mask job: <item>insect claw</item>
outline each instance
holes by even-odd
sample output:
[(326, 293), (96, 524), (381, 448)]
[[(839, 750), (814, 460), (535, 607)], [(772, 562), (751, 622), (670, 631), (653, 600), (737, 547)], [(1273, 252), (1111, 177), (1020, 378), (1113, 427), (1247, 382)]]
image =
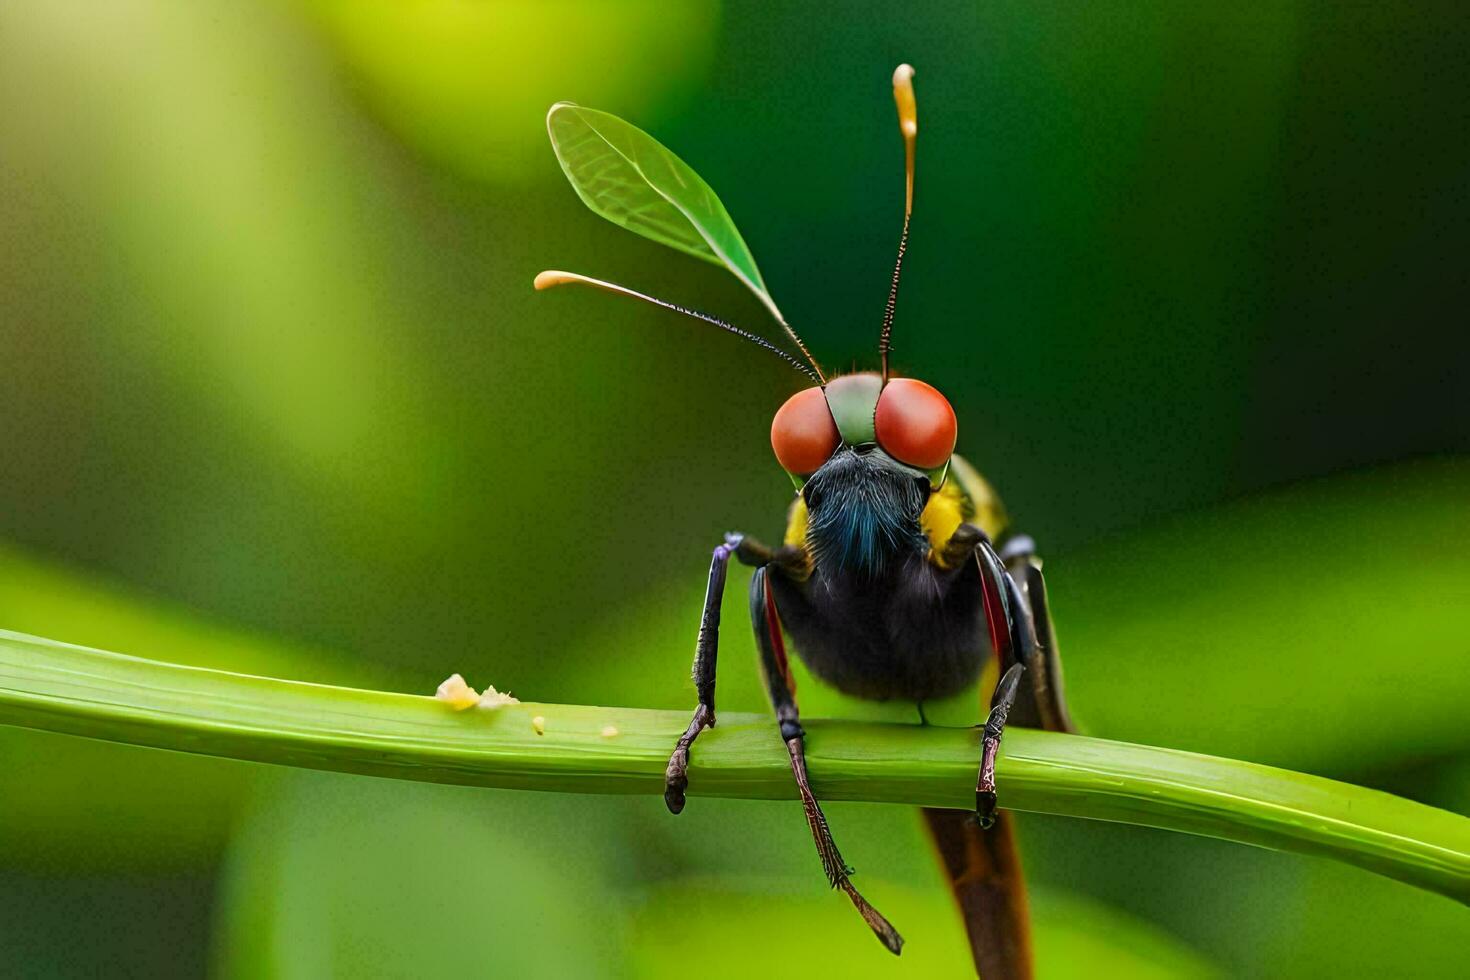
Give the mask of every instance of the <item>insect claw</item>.
[(672, 814), (679, 814), (685, 806), (685, 791), (688, 785), (688, 773), (690, 745), (704, 728), (713, 727), (714, 721), (712, 694), (710, 700), (701, 700), (694, 713), (689, 726), (680, 738), (671, 754), (665, 773), (665, 803)]
[(976, 791), (976, 807), (975, 818), (982, 829), (988, 830), (995, 825), (996, 817), (997, 795), (992, 791)]
[(676, 815), (682, 812), (686, 804), (685, 790), (687, 786), (687, 777), (678, 781), (679, 785), (673, 781), (666, 785), (664, 797), (667, 808), (671, 813)]
[(686, 791), (689, 783), (687, 774), (688, 758), (687, 748), (681, 745), (675, 749), (666, 770), (664, 799), (667, 807), (671, 813), (676, 815), (683, 811), (686, 804)]

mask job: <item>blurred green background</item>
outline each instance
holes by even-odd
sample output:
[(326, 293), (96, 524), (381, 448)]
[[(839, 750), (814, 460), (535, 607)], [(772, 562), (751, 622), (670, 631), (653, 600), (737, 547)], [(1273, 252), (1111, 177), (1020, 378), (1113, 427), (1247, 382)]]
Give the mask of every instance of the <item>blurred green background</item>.
[[(1090, 733), (1238, 756), (1374, 785), (1463, 812), (1470, 810), (1470, 398), (1466, 398), (1467, 20), (1459, 4), (823, 4), (421, 0), (278, 3), (5, 0), (0, 28), (0, 626), (162, 659), (425, 694), (451, 670), (533, 699), (685, 708), (694, 702), (687, 668), (710, 545), (728, 528), (776, 537), (790, 486), (767, 447), (768, 418), (800, 379), (752, 347), (636, 305), (586, 293), (534, 295), (529, 280), (547, 266), (599, 275), (760, 328), (764, 313), (729, 275), (603, 224), (576, 201), (545, 142), (545, 107), (566, 98), (632, 118), (678, 152), (722, 194), (785, 311), (828, 365), (870, 365), (901, 213), (903, 175), (888, 78), (899, 60), (915, 63), (922, 124), (914, 233), (896, 333), (897, 365), (945, 390), (960, 414), (961, 450), (990, 476), (1046, 553), (1074, 707)], [(893, 961), (821, 879), (797, 805), (696, 799), (678, 821), (656, 800), (496, 793), (278, 770), (0, 728), (0, 973), (10, 976), (611, 976), (960, 975), (968, 958), (913, 813), (839, 804), (829, 814), (866, 891), (910, 940)], [(1452, 902), (1328, 863), (1133, 828), (1023, 816), (1042, 976), (1462, 976), (1470, 917)], [(728, 610), (721, 707), (760, 710), (740, 573)]]

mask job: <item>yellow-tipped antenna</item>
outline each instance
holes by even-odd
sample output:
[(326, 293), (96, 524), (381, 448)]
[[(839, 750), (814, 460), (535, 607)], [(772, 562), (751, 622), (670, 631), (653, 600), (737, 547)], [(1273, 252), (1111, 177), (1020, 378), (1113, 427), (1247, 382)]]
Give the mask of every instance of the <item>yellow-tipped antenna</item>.
[(917, 129), (917, 115), (916, 100), (912, 81), (915, 73), (914, 67), (902, 63), (895, 71), (893, 77), (894, 96), (897, 109), (901, 133), (905, 143), (906, 159), (906, 193), (905, 212), (906, 218), (912, 210), (915, 162), (915, 149)]
[(582, 285), (629, 297), (682, 314), (720, 328), (771, 352), (819, 384), (825, 383), (820, 374), (795, 357), (761, 337), (711, 315), (645, 294), (621, 285), (570, 272), (555, 270), (548, 270), (538, 273), (533, 282), (534, 288), (539, 291), (562, 285)]
[(917, 108), (913, 84), (914, 68), (906, 63), (898, 66), (893, 73), (894, 96), (901, 133), (905, 147), (906, 186), (904, 219), (893, 277), (885, 309), (880, 337), (880, 355), (882, 366), (882, 379), (886, 383), (889, 371), (888, 360), (891, 345), (890, 340), (903, 261), (907, 247), (913, 202), (917, 124)]

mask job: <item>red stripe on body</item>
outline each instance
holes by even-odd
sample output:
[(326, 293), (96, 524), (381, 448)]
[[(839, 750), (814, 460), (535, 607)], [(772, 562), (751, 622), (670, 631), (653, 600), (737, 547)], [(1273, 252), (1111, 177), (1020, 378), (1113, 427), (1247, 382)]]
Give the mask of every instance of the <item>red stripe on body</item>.
[[(1004, 671), (1010, 644), (1010, 631), (1006, 621), (1004, 607), (1000, 594), (982, 564), (981, 575), (984, 609), (989, 635), (1000, 669)], [(976, 561), (982, 561), (977, 555)]]
[(779, 669), (794, 702), (796, 691), (796, 685), (791, 673), (780, 620), (772, 590), (767, 581), (765, 591), (765, 616), (767, 630), (772, 642), (774, 654)]

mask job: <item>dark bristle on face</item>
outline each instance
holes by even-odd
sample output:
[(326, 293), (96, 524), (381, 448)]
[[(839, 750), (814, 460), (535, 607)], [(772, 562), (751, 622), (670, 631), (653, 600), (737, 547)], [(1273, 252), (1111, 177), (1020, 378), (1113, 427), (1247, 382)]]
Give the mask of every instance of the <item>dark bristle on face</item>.
[(816, 564), (868, 577), (878, 577), (896, 560), (928, 547), (920, 525), (920, 516), (929, 498), (928, 481), (892, 460), (880, 450), (859, 451), (847, 447), (841, 450), (809, 480), (802, 492), (809, 510), (808, 537)]

